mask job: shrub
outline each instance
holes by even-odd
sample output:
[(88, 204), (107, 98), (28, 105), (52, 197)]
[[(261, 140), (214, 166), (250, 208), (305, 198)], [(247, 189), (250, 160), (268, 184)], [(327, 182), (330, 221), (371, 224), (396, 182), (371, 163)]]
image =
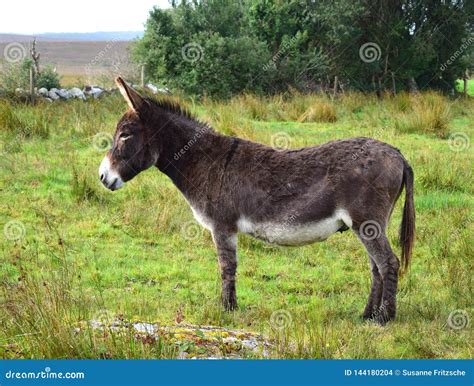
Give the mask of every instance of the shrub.
[(45, 88), (49, 90), (52, 88), (60, 88), (60, 77), (58, 73), (50, 66), (45, 66), (38, 75), (36, 79), (36, 88)]

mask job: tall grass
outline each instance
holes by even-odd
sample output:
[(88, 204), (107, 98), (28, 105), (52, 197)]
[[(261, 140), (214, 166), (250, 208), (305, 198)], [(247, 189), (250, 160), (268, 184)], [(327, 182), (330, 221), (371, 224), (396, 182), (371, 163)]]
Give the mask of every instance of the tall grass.
[(440, 138), (446, 138), (449, 134), (449, 124), (451, 117), (451, 110), (450, 105), (446, 98), (434, 92), (430, 92), (420, 95), (408, 96), (404, 94), (394, 99), (398, 109), (401, 113), (395, 123), (398, 130), (403, 133), (420, 133), (438, 136)]

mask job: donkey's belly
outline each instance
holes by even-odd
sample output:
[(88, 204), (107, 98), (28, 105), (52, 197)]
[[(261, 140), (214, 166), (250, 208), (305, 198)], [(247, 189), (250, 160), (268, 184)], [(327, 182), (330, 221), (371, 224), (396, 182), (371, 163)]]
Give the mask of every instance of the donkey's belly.
[(333, 216), (317, 221), (300, 224), (289, 221), (270, 221), (258, 223), (253, 222), (249, 219), (242, 217), (238, 220), (237, 225), (240, 232), (250, 235), (258, 239), (274, 244), (288, 246), (298, 246), (326, 240), (330, 236), (342, 228), (351, 226), (352, 222), (346, 211), (338, 210)]

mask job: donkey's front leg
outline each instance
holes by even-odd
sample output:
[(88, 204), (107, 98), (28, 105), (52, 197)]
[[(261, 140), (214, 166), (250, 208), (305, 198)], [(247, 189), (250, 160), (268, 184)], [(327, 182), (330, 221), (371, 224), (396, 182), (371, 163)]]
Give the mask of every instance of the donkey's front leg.
[(222, 301), (224, 308), (228, 311), (235, 310), (237, 307), (237, 301), (235, 283), (236, 278), (237, 262), (236, 250), (237, 244), (237, 236), (235, 232), (224, 232), (216, 229), (213, 233), (213, 239), (216, 246), (218, 255), (222, 281)]

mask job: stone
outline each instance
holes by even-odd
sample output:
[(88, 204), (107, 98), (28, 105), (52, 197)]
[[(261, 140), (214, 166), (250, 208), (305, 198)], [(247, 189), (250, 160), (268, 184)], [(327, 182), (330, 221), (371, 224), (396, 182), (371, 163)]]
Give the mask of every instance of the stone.
[(224, 327), (186, 324), (167, 325), (159, 323), (150, 323), (137, 321), (133, 322), (111, 317), (105, 320), (97, 319), (80, 322), (80, 326), (75, 326), (74, 331), (79, 334), (86, 331), (90, 328), (101, 336), (110, 331), (118, 336), (132, 332), (134, 338), (144, 344), (152, 344), (159, 339), (164, 343), (179, 350), (178, 359), (238, 359), (251, 357), (256, 358), (269, 358), (273, 343), (260, 334), (248, 331), (229, 329)]
[(57, 94), (55, 90), (58, 90), (54, 88), (50, 90), (49, 89), (48, 96), (49, 98), (54, 101), (59, 99), (60, 98), (58, 94)]
[(158, 92), (158, 88), (154, 85), (150, 83), (149, 83), (145, 85), (145, 87), (153, 92), (153, 94), (156, 94)]
[(56, 93), (62, 98), (67, 100), (71, 98), (71, 96), (69, 92), (65, 89), (59, 89)]
[(165, 87), (166, 88), (159, 88), (157, 91), (160, 93), (168, 95), (172, 95), (172, 93), (169, 89)]
[(105, 91), (101, 88), (94, 86), (86, 86), (84, 90), (84, 94), (88, 96), (92, 96), (95, 99), (99, 98), (104, 92)]
[(80, 89), (76, 87), (74, 87), (68, 90), (68, 91), (71, 96), (71, 97), (79, 99), (85, 100), (86, 98), (83, 91)]

